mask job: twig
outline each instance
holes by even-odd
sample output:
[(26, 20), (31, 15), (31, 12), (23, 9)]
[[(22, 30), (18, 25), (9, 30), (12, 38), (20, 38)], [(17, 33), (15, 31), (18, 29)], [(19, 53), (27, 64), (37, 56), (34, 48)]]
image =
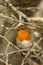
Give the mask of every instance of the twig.
[(22, 8), (24, 7), (19, 7), (16, 9), (23, 10), (38, 10), (40, 8), (34, 7), (28, 7)]
[(24, 51), (28, 51), (30, 49), (28, 48), (26, 49), (24, 49), (20, 50), (20, 49), (16, 51), (9, 52), (8, 55), (15, 53), (23, 52)]
[(4, 54), (5, 53), (0, 53), (0, 56), (3, 56)]
[(0, 61), (4, 63), (5, 65), (5, 61), (2, 59), (0, 59)]
[(43, 23), (43, 18), (41, 17), (34, 17), (30, 18), (25, 15), (25, 14), (20, 11), (14, 6), (10, 3), (7, 5), (10, 5), (8, 6), (12, 8), (10, 9), (12, 9), (18, 14), (22, 16), (28, 21), (33, 21), (31, 20), (36, 21), (42, 21)]
[(19, 49), (19, 48), (12, 43), (5, 37), (1, 35), (0, 36), (1, 37), (7, 41), (9, 45), (9, 42), (14, 48)]
[(16, 25), (17, 25), (18, 22), (16, 22), (16, 23), (12, 25), (6, 33), (5, 36), (7, 35), (12, 28)]
[(8, 19), (12, 21), (14, 21), (14, 19), (8, 16), (4, 16), (1, 12), (0, 17), (0, 18), (4, 18)]

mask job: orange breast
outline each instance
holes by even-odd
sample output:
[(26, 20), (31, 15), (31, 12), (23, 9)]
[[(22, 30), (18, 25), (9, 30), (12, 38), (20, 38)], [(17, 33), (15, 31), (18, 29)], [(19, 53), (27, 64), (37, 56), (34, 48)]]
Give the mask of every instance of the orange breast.
[(21, 41), (26, 40), (30, 40), (30, 32), (29, 32), (25, 29), (19, 29), (18, 32), (18, 40)]

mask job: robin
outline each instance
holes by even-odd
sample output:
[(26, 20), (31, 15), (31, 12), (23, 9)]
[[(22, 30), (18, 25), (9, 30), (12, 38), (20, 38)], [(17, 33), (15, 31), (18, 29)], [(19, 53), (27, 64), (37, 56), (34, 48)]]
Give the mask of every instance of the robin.
[(29, 31), (23, 28), (20, 28), (17, 33), (17, 46), (20, 48), (24, 48), (22, 49), (26, 48), (30, 48), (29, 47), (31, 44), (30, 45), (31, 41), (31, 35)]

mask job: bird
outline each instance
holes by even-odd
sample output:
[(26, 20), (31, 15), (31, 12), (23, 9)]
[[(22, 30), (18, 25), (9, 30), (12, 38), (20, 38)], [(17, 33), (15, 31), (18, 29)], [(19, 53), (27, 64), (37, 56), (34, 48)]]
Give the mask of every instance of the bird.
[(17, 34), (17, 47), (19, 47), (21, 49), (25, 49), (29, 48), (32, 44), (31, 43), (31, 35), (30, 31), (29, 31), (26, 29), (21, 27), (21, 28), (18, 29)]

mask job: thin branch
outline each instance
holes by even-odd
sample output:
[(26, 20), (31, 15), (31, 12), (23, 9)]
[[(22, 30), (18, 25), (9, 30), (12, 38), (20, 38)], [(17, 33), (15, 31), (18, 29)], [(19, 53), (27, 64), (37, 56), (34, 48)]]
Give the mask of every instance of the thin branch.
[(18, 22), (17, 22), (11, 26), (4, 36), (6, 36), (12, 28), (16, 25), (17, 25)]
[(0, 14), (0, 18), (4, 18), (8, 19), (12, 21), (14, 21), (14, 19), (8, 16), (4, 16), (1, 12)]
[(8, 55), (15, 53), (23, 52), (24, 51), (28, 51), (30, 49), (28, 48), (26, 49), (24, 49), (20, 50), (20, 49), (16, 51), (9, 52)]
[(5, 37), (1, 35), (0, 36), (1, 37), (7, 41), (9, 45), (9, 42), (14, 48), (19, 49), (19, 48), (12, 43)]
[(39, 21), (39, 20), (43, 22), (43, 18), (41, 17), (37, 17), (33, 18), (35, 17), (30, 18), (25, 15), (25, 14), (20, 11), (14, 6), (10, 3), (7, 5), (10, 5), (8, 6), (12, 8), (10, 9), (13, 9), (17, 14), (22, 16), (28, 21), (33, 21), (31, 20), (35, 21)]
[(5, 65), (5, 61), (2, 59), (0, 59), (0, 61), (4, 63)]
[(17, 7), (17, 9), (22, 10), (38, 10), (40, 8), (34, 7), (27, 7), (25, 8), (21, 7)]

